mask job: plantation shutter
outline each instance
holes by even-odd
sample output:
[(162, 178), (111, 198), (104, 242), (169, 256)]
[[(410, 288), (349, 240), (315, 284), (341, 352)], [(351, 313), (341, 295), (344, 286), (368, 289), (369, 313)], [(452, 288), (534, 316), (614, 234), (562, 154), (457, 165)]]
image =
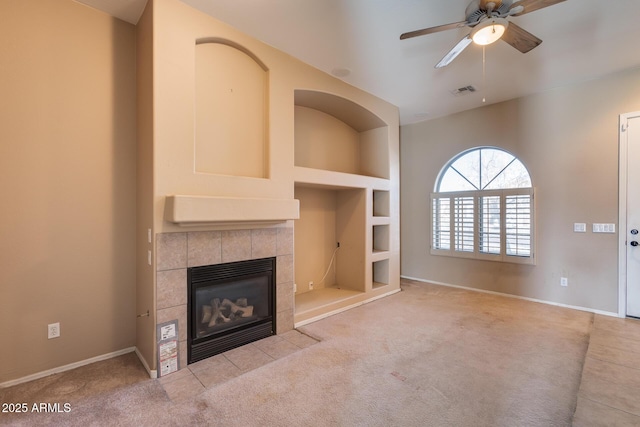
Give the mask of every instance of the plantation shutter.
[(479, 203), (479, 252), (487, 254), (501, 254), (501, 197), (498, 195), (482, 196), (478, 197)]
[(432, 233), (433, 237), (432, 242), (432, 248), (438, 250), (451, 250), (451, 220), (450, 199), (447, 197), (432, 197)]
[(434, 254), (523, 263), (534, 263), (533, 254), (533, 188), (518, 189), (490, 190), (442, 193), (431, 193), (432, 220), (431, 229), (431, 253)]
[(533, 194), (517, 194), (515, 195), (505, 195), (505, 224), (506, 256), (529, 257), (532, 255), (532, 202)]
[(475, 235), (474, 231), (475, 227), (475, 217), (474, 213), (475, 209), (474, 196), (468, 196), (466, 197), (454, 197), (454, 203), (455, 207), (454, 216), (455, 251), (462, 252), (474, 252), (474, 246)]

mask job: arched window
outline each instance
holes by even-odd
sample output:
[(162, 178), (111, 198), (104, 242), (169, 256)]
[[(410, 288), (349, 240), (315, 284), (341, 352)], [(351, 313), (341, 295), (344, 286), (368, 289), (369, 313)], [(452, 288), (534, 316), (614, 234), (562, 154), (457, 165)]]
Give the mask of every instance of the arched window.
[(449, 161), (442, 170), (436, 182), (435, 192), (431, 194), (432, 220), (431, 254), (434, 254), (512, 262), (534, 263), (534, 218), (533, 189), (530, 175), (522, 162), (507, 151), (493, 147), (479, 147), (461, 153)]

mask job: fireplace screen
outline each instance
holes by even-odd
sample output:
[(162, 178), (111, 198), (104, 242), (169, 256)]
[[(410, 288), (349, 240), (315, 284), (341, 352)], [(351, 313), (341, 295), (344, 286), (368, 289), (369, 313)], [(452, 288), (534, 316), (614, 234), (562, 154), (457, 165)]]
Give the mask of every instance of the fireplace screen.
[(275, 334), (274, 309), (275, 305), (274, 294), (275, 258), (269, 258), (200, 267), (188, 268), (189, 293), (188, 298), (189, 322), (188, 358), (191, 363), (268, 336)]

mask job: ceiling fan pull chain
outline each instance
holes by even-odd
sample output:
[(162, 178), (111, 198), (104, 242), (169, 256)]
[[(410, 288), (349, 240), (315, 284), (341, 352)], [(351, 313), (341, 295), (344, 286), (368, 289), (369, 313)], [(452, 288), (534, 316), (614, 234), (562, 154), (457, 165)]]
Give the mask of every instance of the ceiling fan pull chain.
[[(486, 95), (486, 57), (485, 52), (486, 46), (482, 45), (482, 76), (483, 79), (482, 83), (483, 89)], [(486, 101), (486, 99), (484, 95), (482, 101), (484, 104)]]

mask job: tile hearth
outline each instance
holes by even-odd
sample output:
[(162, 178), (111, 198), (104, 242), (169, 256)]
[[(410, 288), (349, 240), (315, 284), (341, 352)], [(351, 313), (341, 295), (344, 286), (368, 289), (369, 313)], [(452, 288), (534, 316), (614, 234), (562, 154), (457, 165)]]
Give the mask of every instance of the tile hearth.
[(319, 341), (296, 330), (291, 330), (280, 335), (275, 335), (217, 355), (190, 365), (186, 369), (167, 375), (159, 380), (168, 396), (172, 401), (177, 402), (190, 399), (204, 391), (276, 360), (294, 353), (312, 345)]
[(172, 321), (178, 321), (179, 361), (179, 369), (187, 368), (187, 268), (270, 257), (276, 257), (276, 333), (279, 335), (293, 330), (294, 306), (293, 277), (293, 224), (290, 222), (277, 227), (240, 230), (180, 232), (174, 233), (162, 233), (157, 235), (156, 301), (157, 303), (156, 324)]

